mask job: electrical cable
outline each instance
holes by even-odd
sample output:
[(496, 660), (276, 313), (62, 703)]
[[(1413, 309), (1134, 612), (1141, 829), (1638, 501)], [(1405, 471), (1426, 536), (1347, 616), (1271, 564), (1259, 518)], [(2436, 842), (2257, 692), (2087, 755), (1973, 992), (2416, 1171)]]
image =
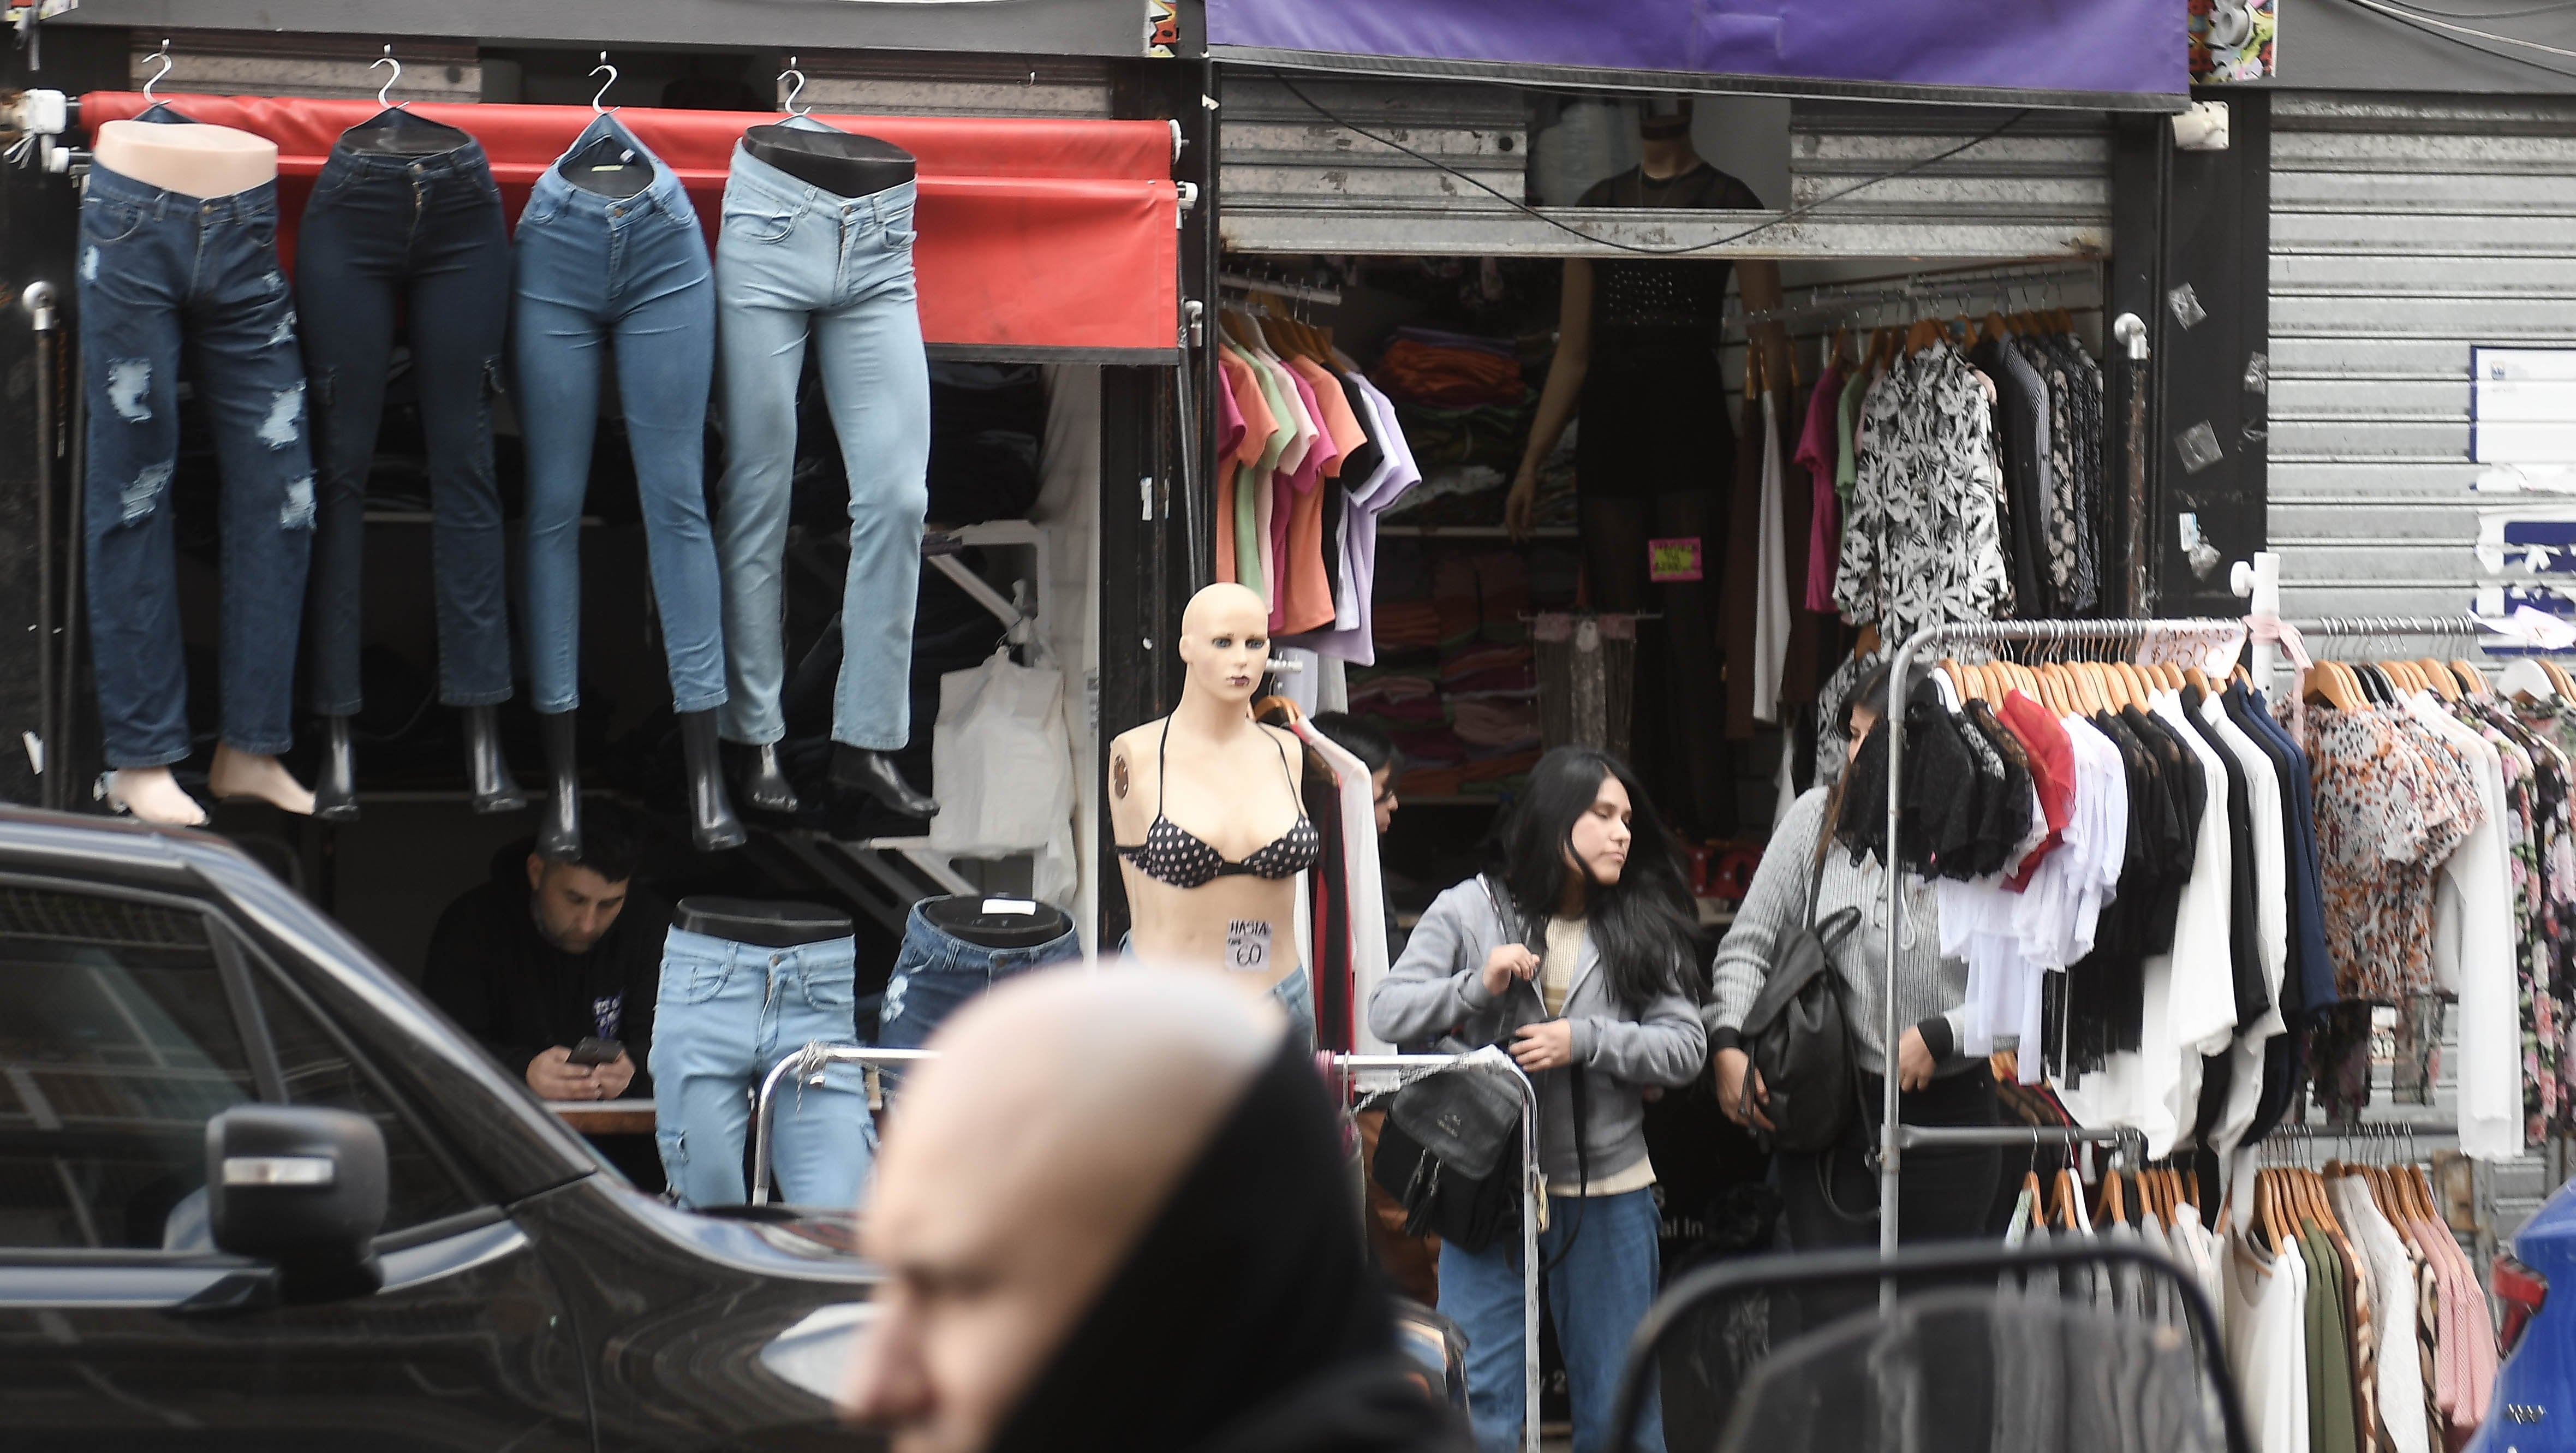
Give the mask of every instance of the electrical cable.
[(1726, 246), (1801, 217), (1859, 191), (1921, 170), (1992, 140), (2027, 117), (2031, 108), (2020, 109), (1992, 128), (1960, 144), (1782, 211), (1779, 215), (1738, 232), (1706, 242), (1678, 247), (1658, 247), (1630, 244), (1592, 234), (1542, 212), (1455, 167), (1346, 120), (1313, 100), (1282, 72), (1268, 71), (1298, 100), (1331, 123), (1394, 150), (1480, 189), (1520, 212), (1585, 241), (1622, 252), (1650, 256), (1681, 256)]
[(2576, 10), (2576, 0), (2546, 0), (2546, 2), (2508, 10), (2473, 12), (2445, 10), (2421, 4), (2408, 4), (2402, 7), (2425, 16), (2437, 16), (2454, 20), (2475, 20), (2488, 21), (2517, 18)]
[[(2444, 31), (2504, 45), (2521, 47), (2555, 56), (2576, 59), (2576, 50), (2568, 49), (2472, 28), (2377, 0), (2347, 0), (2353, 5), (2390, 17), (2419, 30)], [(2463, 41), (2453, 41), (2470, 49), (2561, 75), (2575, 74), (2560, 68), (2526, 58), (2489, 50)]]

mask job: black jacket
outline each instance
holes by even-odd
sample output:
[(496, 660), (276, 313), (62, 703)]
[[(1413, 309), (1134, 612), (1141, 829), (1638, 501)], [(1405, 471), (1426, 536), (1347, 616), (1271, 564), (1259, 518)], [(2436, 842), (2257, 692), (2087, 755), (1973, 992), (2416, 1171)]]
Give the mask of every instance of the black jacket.
[(650, 1098), (649, 1055), (663, 946), (670, 922), (670, 906), (639, 886), (631, 888), (622, 912), (587, 954), (565, 954), (541, 937), (535, 925), (525, 867), (531, 844), (524, 839), (496, 853), (489, 880), (451, 902), (432, 933), (421, 989), (493, 1054), (514, 1077), (523, 1077), (532, 1058), (550, 1046), (572, 1047), (588, 1035), (621, 1040), (636, 1070), (625, 1098)]

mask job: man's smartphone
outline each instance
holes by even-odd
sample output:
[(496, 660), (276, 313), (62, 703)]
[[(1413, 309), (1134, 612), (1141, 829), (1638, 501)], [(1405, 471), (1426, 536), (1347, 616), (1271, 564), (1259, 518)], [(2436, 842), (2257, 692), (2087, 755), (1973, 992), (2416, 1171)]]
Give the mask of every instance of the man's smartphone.
[(592, 1036), (584, 1038), (569, 1051), (569, 1063), (582, 1066), (598, 1066), (612, 1063), (624, 1053), (622, 1043), (614, 1039)]

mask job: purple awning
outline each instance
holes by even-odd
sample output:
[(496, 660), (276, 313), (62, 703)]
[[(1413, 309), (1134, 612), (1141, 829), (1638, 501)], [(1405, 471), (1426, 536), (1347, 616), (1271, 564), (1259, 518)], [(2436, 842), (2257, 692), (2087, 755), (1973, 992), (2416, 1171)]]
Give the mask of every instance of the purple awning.
[(1600, 85), (1705, 89), (1720, 79), (1751, 89), (1971, 100), (1983, 93), (2012, 93), (2019, 100), (2116, 106), (2129, 96), (2169, 110), (2186, 91), (2186, 0), (1678, 0), (1210, 0), (1206, 0), (1208, 38), (1218, 58), (1423, 74), (1590, 81)]

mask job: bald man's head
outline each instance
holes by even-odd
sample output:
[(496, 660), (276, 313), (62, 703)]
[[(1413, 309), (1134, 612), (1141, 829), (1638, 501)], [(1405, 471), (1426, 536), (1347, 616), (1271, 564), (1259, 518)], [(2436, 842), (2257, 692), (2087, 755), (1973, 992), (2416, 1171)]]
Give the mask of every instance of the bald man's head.
[(1209, 975), (1138, 970), (1041, 973), (1003, 985), (959, 1013), (930, 1042), (943, 1056), (911, 1074), (887, 1126), (865, 1223), (865, 1248), (889, 1276), (844, 1392), (850, 1417), (891, 1428), (898, 1453), (971, 1453), (985, 1446), (1251, 1081), (1279, 1051), (1280, 1015)]

